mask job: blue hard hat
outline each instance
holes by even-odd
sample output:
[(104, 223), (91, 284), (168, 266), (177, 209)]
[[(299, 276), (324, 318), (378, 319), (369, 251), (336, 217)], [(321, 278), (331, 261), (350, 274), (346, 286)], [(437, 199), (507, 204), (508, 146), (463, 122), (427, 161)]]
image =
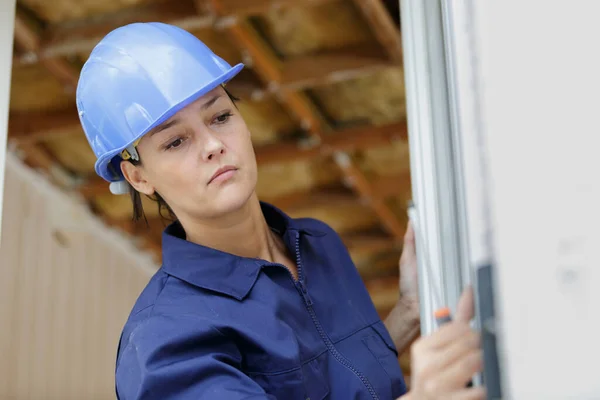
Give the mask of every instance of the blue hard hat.
[(81, 71), (76, 93), (76, 103), (81, 123), (88, 141), (97, 159), (95, 166), (96, 173), (110, 183), (124, 180), (119, 165), (123, 151), (131, 149), (141, 137), (189, 104), (215, 88), (226, 83), (241, 71), (244, 65), (240, 63), (233, 67), (214, 53), (201, 41), (190, 33), (178, 27), (162, 23), (133, 23), (113, 30), (96, 45)]

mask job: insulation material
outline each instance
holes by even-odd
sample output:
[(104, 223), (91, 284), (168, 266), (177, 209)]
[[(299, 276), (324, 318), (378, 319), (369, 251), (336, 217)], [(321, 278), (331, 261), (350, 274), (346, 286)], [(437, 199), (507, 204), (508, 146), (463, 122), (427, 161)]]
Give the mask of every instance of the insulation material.
[(56, 0), (51, 2), (46, 0), (20, 0), (19, 2), (26, 6), (45, 20), (52, 23), (90, 17), (99, 14), (114, 12), (123, 8), (147, 3), (153, 0), (79, 0), (75, 1), (63, 0)]
[(390, 146), (373, 148), (362, 150), (359, 158), (359, 167), (366, 173), (378, 175), (388, 175), (408, 173), (410, 168), (409, 155), (409, 147), (407, 142), (401, 141), (394, 141)]
[(259, 175), (256, 191), (259, 197), (268, 198), (272, 199), (293, 193), (306, 192), (316, 186), (324, 186), (340, 180), (339, 173), (336, 169), (327, 168), (323, 168), (325, 162), (321, 163), (316, 163), (308, 161), (298, 161), (282, 164), (275, 164), (261, 165), (258, 167)]
[(323, 206), (319, 208), (314, 208), (307, 210), (291, 210), (290, 215), (295, 218), (309, 217), (321, 220), (329, 225), (338, 232), (342, 232), (355, 231), (372, 227), (377, 221), (376, 217), (371, 209), (357, 203), (354, 205), (348, 204), (338, 205), (334, 204), (330, 206)]
[(0, 303), (0, 332), (0, 372), (5, 379), (0, 380), (0, 399), (114, 399), (114, 368), (117, 345), (122, 327), (135, 300), (157, 267), (149, 257), (139, 253), (127, 238), (107, 229), (82, 206), (21, 165), (10, 153), (7, 164), (5, 201), (0, 258), (2, 273), (0, 288), (3, 297)]
[(232, 65), (243, 62), (242, 55), (235, 45), (230, 41), (225, 39), (223, 31), (219, 31), (212, 29), (204, 29), (196, 31), (192, 31), (192, 33), (201, 40), (216, 54)]
[(404, 78), (403, 70), (399, 67), (390, 67), (372, 74), (326, 86), (318, 87), (312, 91), (318, 101), (324, 108), (326, 113), (337, 121), (360, 121), (378, 125), (402, 120), (406, 117)]
[(296, 125), (289, 115), (274, 98), (268, 98), (259, 102), (255, 102), (246, 100), (238, 102), (237, 105), (252, 135), (252, 142), (257, 146), (273, 143), (279, 141), (284, 138), (285, 133), (290, 133), (296, 130)]
[(373, 36), (360, 14), (351, 2), (340, 1), (309, 7), (301, 7), (277, 9), (273, 9), (259, 21), (259, 26), (280, 54), (285, 57), (290, 57), (324, 50), (356, 45), (374, 41)]
[(68, 169), (81, 175), (91, 176), (95, 174), (94, 165), (96, 158), (85, 137), (83, 130), (78, 126), (66, 141), (64, 136), (58, 136), (44, 142), (45, 146), (56, 159), (59, 162)]
[(22, 65), (12, 69), (11, 84), (10, 109), (14, 111), (55, 110), (65, 108), (73, 104), (73, 94), (66, 91), (63, 85), (40, 64), (34, 64), (32, 65)]

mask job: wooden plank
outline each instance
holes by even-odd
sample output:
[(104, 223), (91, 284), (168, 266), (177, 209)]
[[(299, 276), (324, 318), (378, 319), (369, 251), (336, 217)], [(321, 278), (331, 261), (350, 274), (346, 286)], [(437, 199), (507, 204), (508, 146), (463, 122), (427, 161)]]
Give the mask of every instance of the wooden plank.
[(398, 217), (385, 203), (385, 198), (375, 191), (372, 184), (368, 180), (362, 171), (357, 168), (348, 155), (344, 153), (339, 152), (334, 154), (336, 162), (350, 181), (351, 186), (361, 198), (367, 201), (379, 218), (385, 229), (399, 242), (403, 239), (405, 231)]
[[(15, 19), (15, 27), (14, 36), (15, 42), (20, 48), (26, 52), (27, 56), (31, 59), (40, 59), (41, 43), (40, 37), (34, 29), (26, 20), (18, 10)], [(40, 62), (64, 85), (66, 90), (73, 91), (77, 85), (79, 72), (63, 59), (44, 59)]]
[(292, 58), (283, 64), (280, 80), (280, 84), (283, 90), (299, 90), (356, 78), (366, 74), (371, 74), (391, 65), (382, 50), (375, 46), (352, 46), (352, 47)]
[(366, 21), (370, 26), (375, 36), (379, 42), (386, 50), (391, 61), (398, 64), (402, 64), (402, 44), (400, 31), (381, 0), (353, 0), (357, 7), (362, 13)]
[(319, 156), (329, 156), (338, 151), (347, 151), (384, 146), (391, 144), (395, 140), (407, 140), (407, 132), (406, 123), (395, 123), (374, 127), (352, 128), (338, 131), (323, 135), (320, 144), (316, 146), (301, 146), (297, 142), (291, 143), (279, 143), (258, 148), (256, 150), (257, 161), (260, 163), (273, 163), (295, 161), (313, 158)]
[(43, 146), (39, 145), (25, 145), (27, 146), (22, 146), (18, 149), (23, 155), (25, 163), (32, 168), (41, 170), (48, 171), (57, 166), (58, 164), (54, 158)]
[[(44, 35), (44, 39), (41, 48), (40, 58), (67, 56), (72, 54), (89, 52), (101, 38), (114, 29), (129, 23), (159, 21), (176, 25), (188, 30), (197, 30), (210, 28), (214, 25), (229, 20), (247, 16), (263, 14), (271, 9), (279, 7), (316, 5), (341, 0), (286, 0), (272, 1), (258, 0), (224, 1), (224, 12), (221, 19), (207, 10), (209, 3), (203, 0), (180, 0), (176, 1), (166, 0), (160, 0), (106, 14), (49, 26)], [(198, 13), (198, 9), (202, 9), (205, 13)]]
[(280, 9), (290, 7), (297, 7), (316, 6), (328, 3), (338, 2), (342, 0), (249, 0), (221, 0), (222, 11), (226, 14), (230, 14), (238, 16), (247, 16), (263, 14), (271, 10)]
[(36, 52), (40, 47), (40, 40), (38, 34), (34, 32), (28, 24), (23, 17), (20, 12), (17, 12), (15, 19), (14, 28), (14, 40), (22, 50), (27, 51), (31, 51)]
[(76, 107), (73, 103), (73, 106), (63, 110), (55, 111), (41, 111), (11, 112), (9, 116), (9, 121), (8, 128), (10, 140), (19, 144), (29, 144), (59, 137), (71, 135), (75, 132), (82, 132), (80, 126)]
[(52, 25), (48, 27), (44, 35), (45, 39), (42, 45), (41, 58), (57, 57), (80, 53), (90, 52), (100, 39), (113, 30), (124, 25), (136, 22), (152, 22), (159, 21), (176, 25), (186, 29), (194, 30), (211, 27), (214, 22), (214, 17), (203, 15), (198, 15), (193, 1), (173, 1), (167, 0), (124, 9), (117, 12), (57, 25)]
[[(317, 109), (305, 95), (297, 92), (281, 90), (282, 73), (283, 65), (266, 43), (261, 39), (256, 31), (245, 21), (233, 21), (221, 27), (228, 35), (241, 52), (247, 55), (251, 61), (252, 67), (268, 89), (273, 91), (276, 95), (287, 107), (291, 112), (293, 117), (300, 123), (301, 127), (307, 131), (316, 139), (320, 139), (320, 133), (323, 128), (323, 122)], [(213, 11), (217, 16), (222, 17), (226, 15), (226, 11), (221, 0), (209, 0)]]
[(402, 193), (411, 193), (411, 174), (409, 169), (399, 174), (396, 174), (383, 176), (379, 176), (375, 181), (371, 182), (372, 190), (384, 198), (390, 197), (399, 194), (399, 187)]

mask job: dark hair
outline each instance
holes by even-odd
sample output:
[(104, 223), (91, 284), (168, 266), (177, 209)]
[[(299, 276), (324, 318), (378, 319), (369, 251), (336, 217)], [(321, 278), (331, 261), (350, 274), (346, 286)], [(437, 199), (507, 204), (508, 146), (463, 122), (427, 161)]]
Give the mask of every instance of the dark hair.
[[(133, 213), (132, 217), (134, 222), (137, 222), (143, 219), (148, 227), (148, 222), (143, 207), (141, 195), (133, 186), (129, 185), (131, 198), (133, 209)], [(156, 202), (158, 206), (159, 215), (164, 219), (168, 221), (173, 221), (177, 220), (176, 215), (167, 203), (159, 193), (155, 192), (152, 196), (145, 196), (148, 198)], [(230, 92), (223, 86), (222, 86), (230, 100), (232, 101), (237, 108), (236, 102), (240, 100)], [(135, 165), (141, 165), (141, 159), (137, 160), (129, 159), (128, 161)]]

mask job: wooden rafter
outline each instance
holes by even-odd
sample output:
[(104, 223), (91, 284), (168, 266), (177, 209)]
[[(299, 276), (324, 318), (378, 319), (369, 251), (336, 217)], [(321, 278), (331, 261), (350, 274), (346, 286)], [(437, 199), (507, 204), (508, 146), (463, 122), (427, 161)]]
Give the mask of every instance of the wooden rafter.
[[(338, 2), (341, 0), (260, 0), (221, 0), (220, 2), (222, 10), (226, 15), (234, 14), (239, 17), (263, 14), (264, 13), (271, 9), (280, 9), (288, 7), (293, 7), (314, 6), (329, 3)], [(204, 2), (206, 0), (199, 0), (200, 2)]]
[(384, 47), (391, 61), (398, 64), (402, 64), (402, 44), (400, 32), (393, 19), (385, 7), (382, 0), (352, 0), (362, 13), (366, 21), (370, 26), (379, 43)]
[(283, 62), (278, 84), (283, 91), (299, 90), (351, 79), (376, 72), (390, 65), (386, 55), (382, 53), (381, 49), (375, 46), (354, 46), (326, 52), (299, 57), (292, 58)]
[[(301, 93), (281, 90), (283, 67), (282, 63), (273, 53), (247, 21), (232, 20), (221, 26), (241, 52), (250, 58), (253, 69), (266, 86), (270, 90), (285, 104), (292, 115), (309, 134), (319, 141), (322, 128), (324, 122), (319, 118), (317, 109), (305, 95)], [(227, 15), (221, 0), (207, 0), (211, 12), (218, 18)]]
[(351, 128), (343, 130), (332, 132), (322, 136), (322, 139), (319, 146), (299, 146), (298, 142), (288, 143), (278, 143), (261, 147), (256, 150), (258, 162), (262, 164), (269, 163), (296, 161), (300, 160), (313, 158), (317, 156), (326, 156), (331, 155), (336, 151), (351, 151), (383, 146), (391, 144), (395, 140), (406, 140), (407, 136), (405, 123), (392, 123), (392, 124), (374, 127)]
[(76, 107), (73, 103), (73, 106), (64, 110), (15, 112), (11, 112), (9, 116), (9, 126), (8, 124), (9, 139), (22, 145), (50, 140), (58, 137), (72, 135), (74, 130), (80, 132), (81, 130)]
[[(14, 36), (15, 42), (25, 53), (30, 59), (40, 59), (42, 49), (40, 36), (26, 20), (18, 9), (15, 17)], [(64, 60), (58, 58), (46, 59), (42, 58), (40, 61), (48, 71), (58, 79), (65, 86), (66, 90), (73, 91), (76, 87), (79, 74), (76, 69)]]
[(343, 153), (336, 153), (334, 156), (337, 163), (345, 174), (350, 180), (350, 185), (357, 193), (362, 198), (368, 202), (368, 203), (381, 220), (382, 224), (391, 235), (398, 240), (402, 239), (404, 235), (404, 228), (394, 213), (385, 203), (385, 198), (374, 190), (375, 185), (371, 184), (365, 176), (353, 162), (347, 154)]

